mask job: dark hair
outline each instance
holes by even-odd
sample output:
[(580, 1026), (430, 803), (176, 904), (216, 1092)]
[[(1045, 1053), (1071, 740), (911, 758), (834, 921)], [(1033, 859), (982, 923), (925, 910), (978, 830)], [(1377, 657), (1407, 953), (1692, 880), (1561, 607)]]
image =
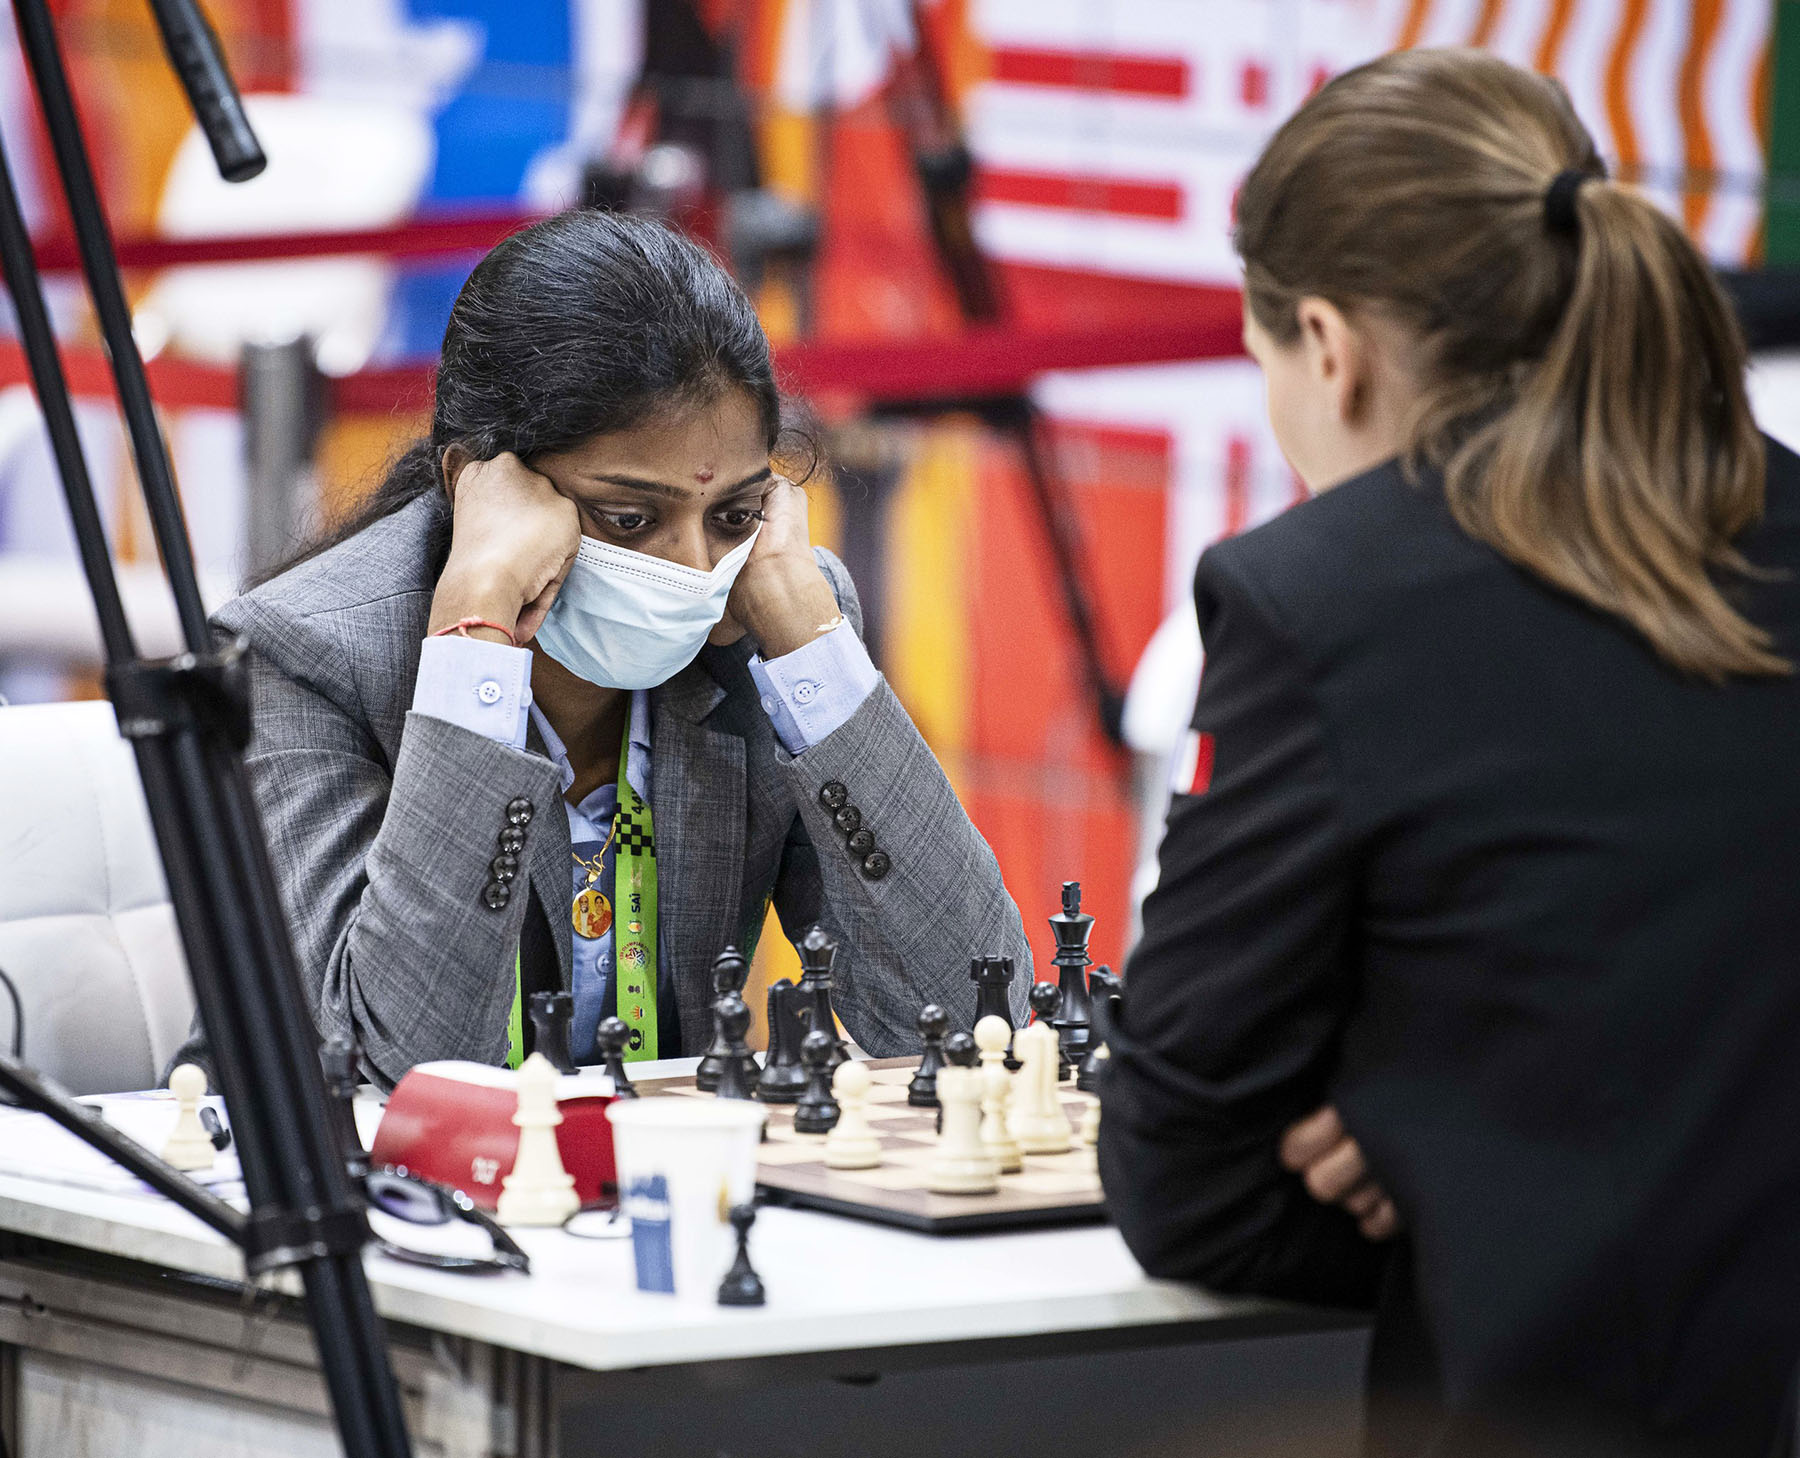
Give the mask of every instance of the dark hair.
[(576, 209), (533, 224), (499, 243), (476, 266), (457, 297), (444, 335), (429, 437), (416, 441), (392, 463), (380, 485), (347, 520), (281, 570), (336, 544), (431, 492), (443, 503), (430, 548), (439, 565), (449, 546), (450, 514), (440, 470), (444, 451), (455, 444), (480, 460), (511, 451), (525, 460), (578, 445), (596, 435), (632, 428), (665, 413), (709, 404), (739, 388), (749, 393), (756, 405), (771, 452), (781, 432), (781, 406), (767, 339), (751, 304), (725, 270), (700, 247), (658, 223), (624, 214)]
[[(1557, 83), (1478, 52), (1418, 50), (1389, 55), (1332, 80), (1277, 132), (1239, 191), (1237, 237), (1253, 317), (1281, 344), (1297, 338), (1296, 302), (1320, 295), (1347, 312), (1370, 308), (1411, 331), (1423, 390), (1408, 455), (1442, 467), (1449, 504), (1463, 529), (1553, 585), (1632, 625), (1670, 665), (1706, 680), (1791, 673), (1768, 633), (1735, 609), (1719, 579), (1748, 571), (1732, 542), (1764, 512), (1764, 449), (1745, 395), (1745, 343), (1712, 272), (1679, 227), (1641, 195), (1607, 180), (1593, 142)], [(1563, 215), (1546, 215), (1549, 190), (1565, 172), (1585, 174), (1586, 185), (1561, 184)]]

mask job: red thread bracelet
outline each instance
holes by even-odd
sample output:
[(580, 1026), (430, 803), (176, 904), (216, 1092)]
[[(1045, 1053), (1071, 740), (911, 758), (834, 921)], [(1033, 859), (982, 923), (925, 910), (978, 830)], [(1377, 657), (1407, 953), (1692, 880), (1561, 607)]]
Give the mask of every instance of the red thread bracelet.
[(467, 638), (470, 628), (479, 627), (502, 633), (511, 646), (518, 647), (517, 641), (512, 631), (492, 621), (476, 617), (467, 617), (436, 631), (432, 636), (439, 637), (453, 634)]

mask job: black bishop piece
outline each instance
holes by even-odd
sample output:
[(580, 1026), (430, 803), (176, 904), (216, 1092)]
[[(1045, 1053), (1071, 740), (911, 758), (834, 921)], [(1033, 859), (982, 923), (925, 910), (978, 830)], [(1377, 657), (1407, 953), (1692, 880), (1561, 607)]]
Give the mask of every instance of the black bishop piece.
[(529, 1014), (534, 1028), (534, 1050), (543, 1054), (561, 1074), (574, 1074), (577, 1070), (570, 1051), (570, 1026), (573, 1009), (573, 996), (565, 991), (533, 993), (529, 1000)]
[(909, 1082), (907, 1103), (913, 1107), (938, 1108), (937, 1074), (944, 1065), (944, 1044), (950, 1028), (950, 1017), (941, 1006), (934, 1003), (922, 1007), (916, 1023), (923, 1041), (923, 1055), (918, 1068)]
[[(741, 993), (748, 975), (748, 964), (735, 947), (727, 946), (714, 961), (712, 969), (712, 988), (715, 1001), (728, 992)], [(725, 1039), (715, 1020), (715, 1028), (713, 1040), (698, 1064), (695, 1077), (696, 1087), (703, 1092), (716, 1092), (723, 1058), (727, 1050)]]
[(1057, 945), (1053, 963), (1058, 968), (1062, 1007), (1054, 1019), (1064, 1065), (1074, 1066), (1087, 1054), (1092, 1032), (1091, 1002), (1086, 969), (1092, 964), (1087, 951), (1095, 918), (1081, 911), (1081, 885), (1075, 880), (1062, 884), (1062, 913), (1048, 918)]
[(801, 1051), (807, 1082), (794, 1114), (793, 1127), (798, 1134), (827, 1134), (838, 1122), (841, 1110), (832, 1090), (833, 1065), (831, 1059), (836, 1040), (829, 1034), (815, 1028), (803, 1039)]
[(596, 1042), (602, 1053), (604, 1070), (612, 1079), (616, 1098), (636, 1098), (640, 1096), (626, 1071), (623, 1054), (629, 1039), (629, 1029), (623, 1020), (615, 1016), (609, 1016), (601, 1021), (596, 1031)]
[(797, 945), (802, 975), (797, 991), (810, 1031), (824, 1033), (832, 1040), (828, 1066), (833, 1070), (848, 1058), (847, 1047), (837, 1035), (837, 1024), (832, 1003), (834, 987), (833, 971), (838, 950), (838, 941), (816, 923), (805, 934)]
[(727, 1044), (715, 1092), (719, 1098), (749, 1100), (754, 1096), (746, 1065), (753, 1067), (745, 1039), (751, 1020), (751, 1013), (743, 998), (735, 991), (727, 991), (714, 1004), (715, 1023)]
[(782, 978), (772, 984), (768, 991), (767, 1016), (769, 1035), (769, 1051), (755, 1087), (756, 1096), (767, 1103), (789, 1104), (797, 1102), (806, 1088), (806, 1072), (801, 1061), (801, 1045), (807, 1031), (799, 1014), (800, 991), (790, 979)]

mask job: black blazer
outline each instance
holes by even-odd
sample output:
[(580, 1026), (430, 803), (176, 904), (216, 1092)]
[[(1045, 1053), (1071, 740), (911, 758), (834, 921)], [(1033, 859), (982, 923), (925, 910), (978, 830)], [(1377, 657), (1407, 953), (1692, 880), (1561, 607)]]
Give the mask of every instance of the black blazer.
[[(1393, 464), (1354, 479), (1204, 554), (1195, 593), (1208, 658), (1193, 726), (1214, 737), (1211, 788), (1175, 798), (1104, 1092), (1101, 1168), (1118, 1227), (1151, 1273), (1312, 1302), (1380, 1306), (1370, 1441), (1378, 1451), (1465, 1454), (1516, 1441), (1523, 1452), (1767, 1454), (1800, 1349), (1800, 677), (1712, 686), (1677, 675), (1632, 630), (1552, 589), (1457, 530), (1435, 479), (1410, 485)], [(1377, 1248), (1277, 1164), (1279, 1131), (1326, 1100), (1336, 1105), (1408, 1224), (1403, 1240)], [(1740, 545), (1767, 576), (1731, 590), (1789, 658), (1800, 657), (1800, 457), (1770, 443), (1767, 517)]]

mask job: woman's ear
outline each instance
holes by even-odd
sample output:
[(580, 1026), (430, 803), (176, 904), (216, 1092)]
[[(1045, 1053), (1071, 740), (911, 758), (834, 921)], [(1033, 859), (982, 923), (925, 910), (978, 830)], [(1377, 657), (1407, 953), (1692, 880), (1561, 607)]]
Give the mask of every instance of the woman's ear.
[(1295, 309), (1309, 371), (1324, 396), (1334, 421), (1342, 426), (1356, 427), (1365, 402), (1369, 365), (1366, 343), (1359, 331), (1336, 305), (1323, 298), (1309, 296), (1300, 300)]
[(454, 504), (455, 484), (462, 471), (473, 460), (470, 454), (461, 444), (452, 444), (444, 449), (440, 458), (440, 482), (449, 498)]

